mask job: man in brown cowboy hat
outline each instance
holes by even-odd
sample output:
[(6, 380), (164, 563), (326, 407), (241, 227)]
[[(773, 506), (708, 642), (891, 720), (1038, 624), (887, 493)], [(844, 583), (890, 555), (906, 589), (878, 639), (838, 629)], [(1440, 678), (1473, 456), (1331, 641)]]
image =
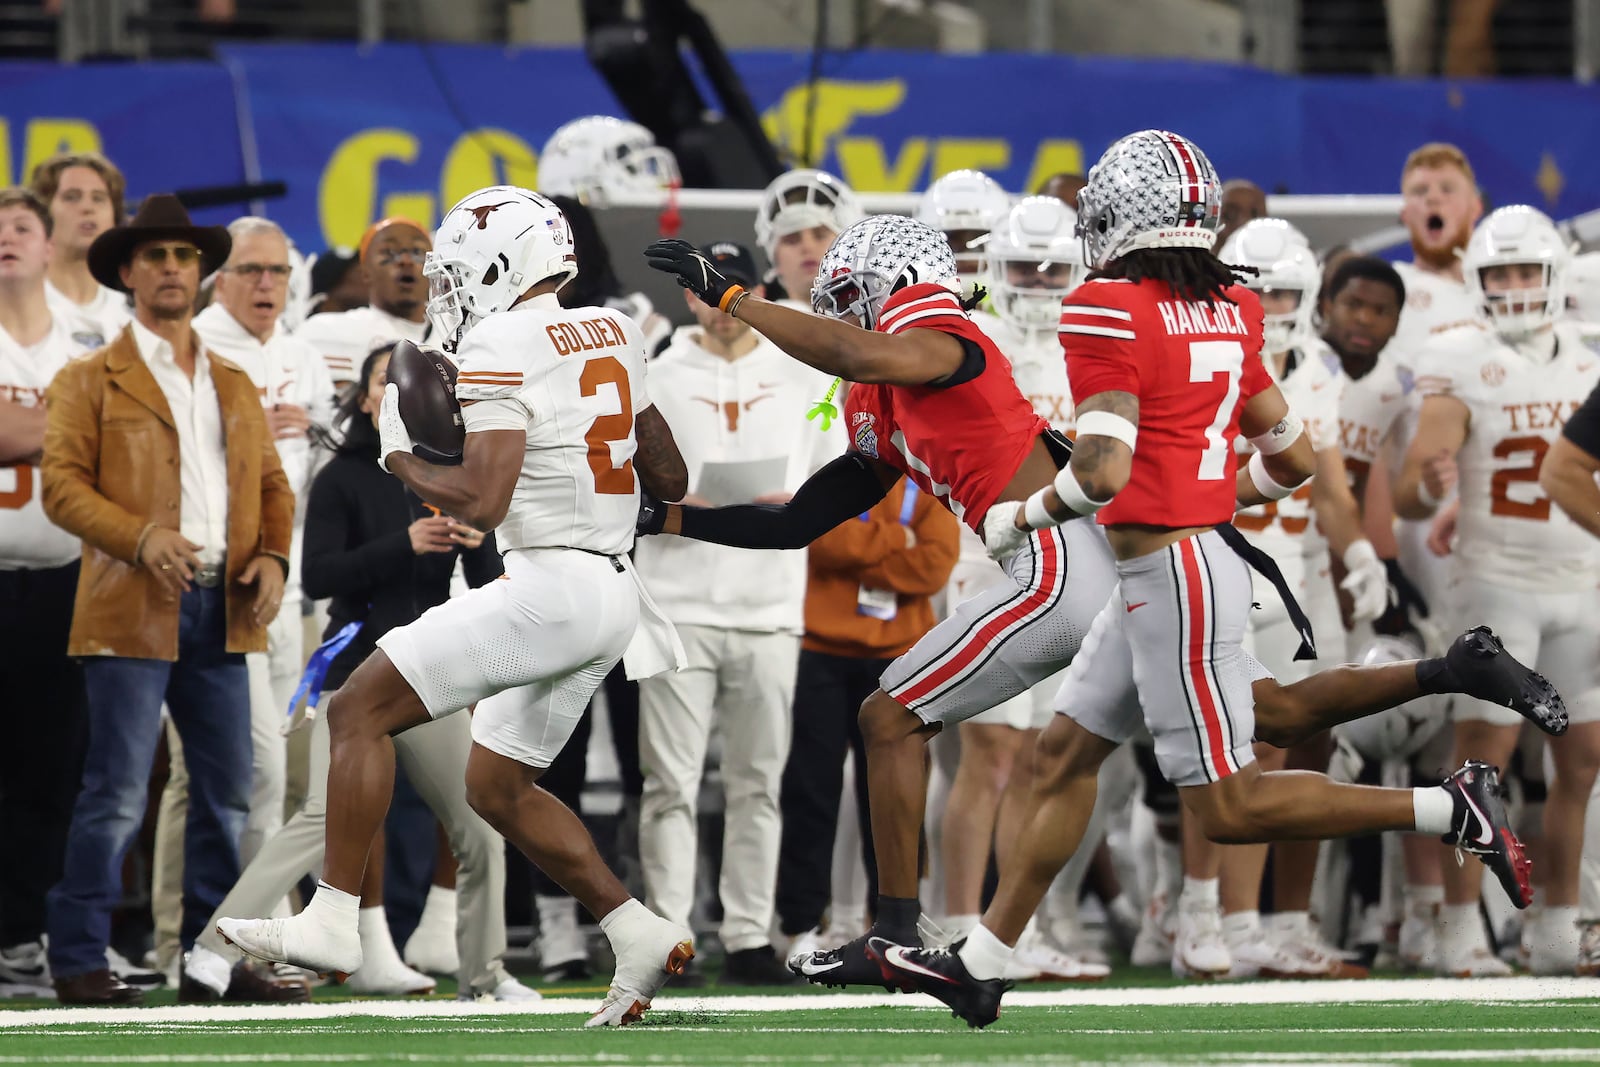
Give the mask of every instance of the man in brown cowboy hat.
[[(75, 805), (62, 878), (48, 898), (49, 964), (61, 1003), (134, 1004), (143, 996), (107, 969), (110, 909), (119, 898), (123, 856), (141, 824), (164, 700), (182, 739), (191, 778), (185, 871), (183, 944), (186, 948), (239, 874), (238, 842), (249, 804), (252, 758), (246, 653), (266, 649), (266, 626), (278, 610), (287, 571), (294, 501), (263, 416), (256, 388), (244, 370), (206, 351), (190, 325), (200, 276), (225, 262), (231, 243), (224, 227), (195, 227), (175, 196), (150, 196), (130, 223), (103, 232), (90, 247), (87, 263), (98, 282), (132, 295), (135, 317), (106, 346), (64, 368), (49, 386), (42, 475), (46, 516), (83, 540), (82, 568), (68, 652), (83, 658), (90, 727), (82, 787)], [(241, 994), (281, 1000), (305, 994), (241, 975)]]

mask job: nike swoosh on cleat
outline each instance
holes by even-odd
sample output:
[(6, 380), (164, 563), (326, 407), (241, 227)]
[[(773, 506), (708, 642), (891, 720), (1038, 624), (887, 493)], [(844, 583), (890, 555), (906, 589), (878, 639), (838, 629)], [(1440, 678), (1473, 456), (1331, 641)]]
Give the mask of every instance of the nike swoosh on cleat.
[(1462, 788), (1461, 795), (1478, 820), (1480, 828), (1479, 835), (1475, 838), (1475, 843), (1485, 846), (1492, 844), (1495, 840), (1491, 822), (1470, 796), (1467, 790)]
[(799, 965), (801, 973), (807, 975), (817, 975), (824, 974), (843, 966), (844, 960), (837, 960), (820, 964), (814, 960), (806, 960)]
[(947, 984), (957, 984), (953, 979), (925, 967), (907, 958), (905, 954), (908, 950), (902, 947), (896, 946), (886, 950), (884, 954), (886, 958), (892, 966), (931, 978)]

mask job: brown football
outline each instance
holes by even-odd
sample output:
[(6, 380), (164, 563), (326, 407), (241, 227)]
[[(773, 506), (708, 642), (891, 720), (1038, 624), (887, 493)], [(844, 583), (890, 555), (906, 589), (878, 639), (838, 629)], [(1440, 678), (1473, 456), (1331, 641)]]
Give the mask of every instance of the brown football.
[(438, 465), (456, 465), (462, 463), (465, 435), (461, 406), (455, 396), (456, 366), (438, 350), (420, 348), (406, 339), (396, 344), (387, 366), (387, 381), (397, 385), (399, 412), (413, 441), (413, 453), (427, 462)]

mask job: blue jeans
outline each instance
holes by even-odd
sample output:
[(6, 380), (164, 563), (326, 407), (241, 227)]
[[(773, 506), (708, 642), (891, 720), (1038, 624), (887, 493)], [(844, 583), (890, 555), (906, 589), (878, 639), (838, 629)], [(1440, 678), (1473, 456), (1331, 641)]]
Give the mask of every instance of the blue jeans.
[(252, 775), (251, 717), (245, 656), (225, 652), (225, 604), (223, 588), (194, 588), (181, 596), (178, 661), (121, 657), (85, 657), (84, 674), (89, 710), (89, 737), (81, 788), (73, 811), (62, 878), (48, 894), (49, 964), (54, 977), (65, 978), (105, 968), (111, 912), (122, 896), (121, 875), (125, 853), (139, 831), (145, 811), (148, 781), (161, 732), (161, 708), (164, 700), (182, 739), (191, 781), (185, 840), (183, 946), (187, 950), (240, 874), (238, 842), (247, 817)]

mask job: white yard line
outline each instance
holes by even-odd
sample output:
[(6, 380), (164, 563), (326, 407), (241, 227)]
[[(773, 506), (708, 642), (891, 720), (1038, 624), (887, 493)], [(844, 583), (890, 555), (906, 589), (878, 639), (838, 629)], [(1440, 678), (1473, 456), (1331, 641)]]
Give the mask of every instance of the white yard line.
[[(1600, 984), (1593, 979), (1516, 977), (1503, 979), (1437, 979), (1251, 983), (1120, 989), (1089, 987), (1043, 992), (1016, 992), (1006, 996), (1006, 1008), (1056, 1008), (1195, 1005), (1203, 1006), (1414, 1002), (1428, 1007), (1457, 1002), (1525, 1004), (1533, 1010), (1558, 1000), (1590, 1000), (1600, 1010)], [(64, 1008), (0, 1011), (0, 1031), (58, 1026), (116, 1023), (131, 1029), (149, 1024), (218, 1023), (268, 1020), (289, 1022), (353, 1018), (396, 1019), (468, 1019), (502, 1015), (553, 1016), (588, 1014), (600, 1004), (596, 998), (550, 998), (530, 1004), (481, 1003), (446, 1000), (378, 1000), (281, 1005), (220, 1005), (137, 1008)], [(853, 1008), (897, 1007), (947, 1011), (928, 996), (889, 994), (843, 994), (744, 996), (700, 996), (668, 993), (655, 999), (654, 1013), (796, 1013)], [(1556, 1021), (1543, 1017), (1537, 1022), (1548, 1025)]]

